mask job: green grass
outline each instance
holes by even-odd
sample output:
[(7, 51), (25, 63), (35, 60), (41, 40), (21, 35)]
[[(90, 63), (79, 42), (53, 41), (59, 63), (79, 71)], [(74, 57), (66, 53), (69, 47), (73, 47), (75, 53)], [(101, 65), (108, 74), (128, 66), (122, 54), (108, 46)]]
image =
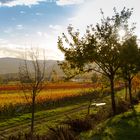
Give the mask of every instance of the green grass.
[(85, 140), (140, 140), (140, 104), (138, 105), (137, 105), (132, 109), (129, 111), (111, 118), (104, 122), (98, 125), (95, 129), (90, 131), (86, 133), (81, 134), (81, 137)]
[[(65, 118), (66, 120), (66, 114), (69, 116), (75, 117), (84, 116), (87, 112), (87, 108), (88, 102), (84, 102), (86, 103), (76, 103), (69, 106), (64, 107), (60, 107), (55, 109), (40, 111), (36, 112), (35, 115), (35, 131), (36, 133), (41, 135), (46, 133), (48, 129), (48, 126), (52, 126), (51, 127), (56, 125), (63, 121)], [(31, 114), (29, 113), (21, 116), (9, 119), (7, 119), (7, 121), (0, 122), (0, 134), (2, 134), (5, 136), (9, 136), (14, 134), (15, 135), (19, 133), (20, 131), (21, 133), (28, 132), (30, 128), (30, 126)]]

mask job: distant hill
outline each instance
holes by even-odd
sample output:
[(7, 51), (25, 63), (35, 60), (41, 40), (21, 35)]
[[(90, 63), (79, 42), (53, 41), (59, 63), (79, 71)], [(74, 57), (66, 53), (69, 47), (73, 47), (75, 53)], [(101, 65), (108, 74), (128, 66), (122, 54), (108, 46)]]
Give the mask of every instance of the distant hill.
[[(15, 58), (11, 58), (8, 57), (4, 58), (0, 58), (0, 74), (17, 74), (19, 71), (19, 67), (22, 63), (23, 65), (24, 60), (23, 59)], [(53, 71), (57, 71), (55, 72), (59, 75), (63, 75), (63, 73), (59, 66), (58, 65), (57, 60), (46, 60), (46, 72), (48, 75)], [(27, 62), (30, 66), (31, 61), (28, 60)], [(42, 61), (41, 59), (40, 61)]]

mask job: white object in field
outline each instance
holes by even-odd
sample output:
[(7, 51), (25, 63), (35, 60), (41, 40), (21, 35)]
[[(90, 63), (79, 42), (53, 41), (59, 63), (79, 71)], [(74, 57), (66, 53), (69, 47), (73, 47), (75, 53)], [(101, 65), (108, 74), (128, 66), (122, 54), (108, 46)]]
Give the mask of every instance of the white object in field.
[(95, 106), (103, 106), (107, 104), (105, 103), (93, 103), (90, 105)]

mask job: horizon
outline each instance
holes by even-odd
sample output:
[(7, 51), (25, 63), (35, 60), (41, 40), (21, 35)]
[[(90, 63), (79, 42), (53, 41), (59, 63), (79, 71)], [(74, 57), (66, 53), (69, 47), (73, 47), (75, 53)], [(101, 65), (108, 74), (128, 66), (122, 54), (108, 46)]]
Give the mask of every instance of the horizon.
[(17, 58), (22, 56), (21, 55), (26, 48), (27, 50), (31, 47), (37, 47), (41, 49), (45, 49), (46, 55), (46, 59), (53, 60), (64, 60), (64, 57), (61, 51), (57, 47), (57, 42), (58, 36), (61, 36), (63, 32), (67, 34), (67, 28), (69, 24), (72, 24), (75, 29), (79, 29), (81, 34), (85, 33), (86, 26), (91, 24), (95, 25), (98, 21), (99, 23), (101, 16), (100, 9), (104, 10), (105, 16), (112, 16), (114, 6), (119, 11), (123, 9), (123, 7), (130, 8), (135, 8), (130, 21), (131, 23), (136, 22), (136, 28), (135, 32), (139, 40), (140, 36), (140, 19), (139, 15), (140, 11), (139, 6), (139, 0), (131, 0), (127, 1), (123, 0), (109, 0), (105, 3), (103, 3), (103, 0), (44, 0), (30, 0), (32, 1), (24, 0), (8, 0), (6, 1), (0, 0), (0, 21), (1, 19), (0, 28), (1, 33), (0, 36), (0, 47), (1, 45), (0, 53), (0, 57), (13, 57)]

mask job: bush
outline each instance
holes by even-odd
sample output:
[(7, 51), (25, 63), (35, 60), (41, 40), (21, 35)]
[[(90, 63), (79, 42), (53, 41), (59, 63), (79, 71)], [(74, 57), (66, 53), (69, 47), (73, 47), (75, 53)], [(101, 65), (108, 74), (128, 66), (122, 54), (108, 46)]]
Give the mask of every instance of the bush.
[[(49, 128), (49, 130), (47, 134), (43, 136), (35, 135), (33, 138), (33, 140), (78, 140), (78, 137), (77, 139), (73, 132), (68, 129), (68, 127), (60, 126), (55, 127), (57, 128)], [(11, 136), (10, 135), (9, 140), (32, 140), (31, 137), (31, 135), (30, 134), (26, 134), (22, 135), (20, 134), (17, 136)]]
[(49, 128), (48, 136), (47, 140), (78, 140), (72, 131), (68, 129), (70, 128), (62, 126), (58, 126), (55, 128)]
[(65, 124), (69, 126), (71, 130), (78, 133), (90, 130), (91, 128), (92, 130), (92, 120), (89, 118), (80, 118), (74, 119), (68, 118), (68, 120), (64, 121), (63, 124)]
[(118, 98), (117, 101), (116, 110), (117, 108), (117, 114), (119, 114), (125, 112), (129, 110), (131, 106), (130, 102), (127, 101), (121, 98)]
[(132, 98), (132, 102), (134, 106), (135, 105), (139, 103), (139, 100), (137, 96), (135, 96)]
[(139, 91), (135, 94), (137, 95), (134, 95), (132, 99), (132, 103), (135, 105), (139, 103), (140, 97), (140, 91)]
[(92, 117), (95, 123), (98, 123), (107, 119), (112, 116), (112, 111), (111, 106), (107, 105), (100, 107), (96, 114), (92, 114), (94, 115), (91, 114), (91, 118)]
[(140, 99), (140, 92), (139, 90), (136, 94), (136, 96), (138, 99), (139, 101)]

